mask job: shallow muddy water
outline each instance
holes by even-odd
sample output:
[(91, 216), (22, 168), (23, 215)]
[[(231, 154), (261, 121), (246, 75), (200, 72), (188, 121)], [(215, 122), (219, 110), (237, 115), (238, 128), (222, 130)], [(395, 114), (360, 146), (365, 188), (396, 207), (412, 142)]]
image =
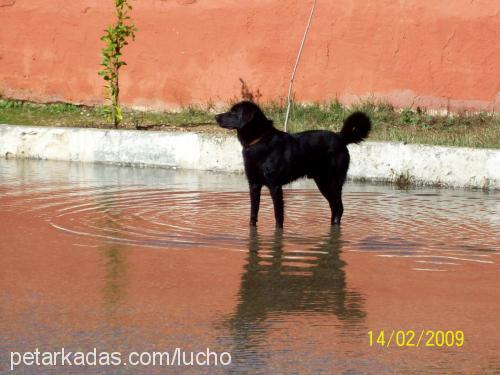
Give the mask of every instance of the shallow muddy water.
[[(341, 230), (330, 228), (328, 204), (310, 183), (299, 182), (285, 191), (286, 216), (284, 232), (275, 232), (270, 197), (265, 191), (257, 230), (248, 229), (249, 201), (244, 176), (238, 175), (56, 162), (0, 160), (0, 374), (10, 370), (10, 352), (49, 351), (78, 351), (121, 352), (124, 359), (131, 352), (173, 351), (176, 347), (187, 352), (211, 351), (231, 353), (231, 364), (227, 366), (109, 366), (17, 366), (18, 373), (242, 373), (411, 374), (454, 373), (500, 374), (500, 236), (499, 194), (458, 190), (420, 189), (401, 191), (385, 186), (346, 184), (344, 195), (345, 211)], [(450, 332), (448, 343), (439, 342), (439, 331)]]

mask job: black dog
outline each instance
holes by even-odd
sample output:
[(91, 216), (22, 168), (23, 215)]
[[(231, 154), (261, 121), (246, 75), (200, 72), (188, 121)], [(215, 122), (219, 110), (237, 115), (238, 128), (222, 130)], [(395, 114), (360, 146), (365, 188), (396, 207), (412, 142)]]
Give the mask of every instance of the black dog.
[(345, 120), (340, 133), (322, 130), (309, 131), (293, 134), (283, 132), (275, 128), (272, 121), (267, 118), (255, 103), (244, 101), (234, 105), (230, 111), (214, 116), (217, 122), (222, 128), (236, 129), (238, 138), (243, 147), (242, 151), (246, 175), (249, 183), (251, 199), (251, 208), (250, 225), (255, 226), (257, 221), (262, 186), (268, 186), (272, 197), (277, 228), (283, 228), (284, 208), (282, 186), (301, 177), (313, 178), (321, 192), (328, 201), (331, 209), (331, 224), (339, 224), (343, 213), (342, 188), (345, 181), (350, 159), (347, 144), (360, 142), (366, 138), (371, 129), (370, 119), (363, 112), (355, 112)]

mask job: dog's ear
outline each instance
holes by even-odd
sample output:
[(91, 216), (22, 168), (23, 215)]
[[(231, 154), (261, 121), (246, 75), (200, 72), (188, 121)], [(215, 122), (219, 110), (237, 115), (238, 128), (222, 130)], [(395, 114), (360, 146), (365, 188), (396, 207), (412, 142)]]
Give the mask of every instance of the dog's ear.
[(253, 103), (244, 102), (240, 109), (241, 122), (240, 127), (241, 128), (248, 124), (253, 120), (255, 116), (257, 111), (258, 111), (256, 107)]

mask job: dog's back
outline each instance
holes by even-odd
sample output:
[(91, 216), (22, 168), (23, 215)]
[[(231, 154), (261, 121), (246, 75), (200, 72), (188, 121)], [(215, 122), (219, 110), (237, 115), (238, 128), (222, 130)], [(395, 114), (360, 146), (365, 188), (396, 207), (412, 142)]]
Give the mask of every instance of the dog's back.
[(309, 178), (314, 178), (322, 175), (326, 173), (334, 173), (340, 162), (344, 163), (349, 162), (349, 155), (347, 147), (338, 134), (330, 131), (322, 130), (313, 130), (293, 134), (292, 136), (299, 143), (300, 155), (297, 155), (297, 159), (303, 160), (301, 173), (295, 173), (300, 177), (305, 176)]
[(325, 130), (313, 130), (292, 134), (280, 132), (280, 137), (282, 137), (283, 148), (282, 152), (285, 157), (281, 162), (289, 164), (287, 169), (289, 176), (285, 176), (280, 180), (289, 182), (301, 177), (305, 176), (309, 178), (322, 178), (329, 175), (338, 177), (343, 181), (349, 165), (349, 153), (346, 146), (351, 143), (359, 143), (367, 137), (371, 129), (371, 123), (368, 117), (362, 112), (355, 112), (346, 119), (340, 132), (336, 133)]

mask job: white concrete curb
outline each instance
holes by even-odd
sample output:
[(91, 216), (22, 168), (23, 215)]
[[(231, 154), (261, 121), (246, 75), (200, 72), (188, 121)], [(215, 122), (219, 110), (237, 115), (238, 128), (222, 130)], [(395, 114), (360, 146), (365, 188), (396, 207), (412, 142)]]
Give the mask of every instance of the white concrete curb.
[[(101, 162), (148, 165), (174, 168), (242, 172), (241, 148), (235, 137), (198, 133), (116, 130), (0, 125), (0, 156), (8, 157), (93, 162)], [(401, 176), (409, 178), (413, 183), (487, 189), (500, 189), (500, 149), (481, 149), (417, 145), (405, 145), (400, 143), (366, 142), (359, 145), (349, 146), (351, 154), (350, 178), (383, 181), (392, 181)]]

